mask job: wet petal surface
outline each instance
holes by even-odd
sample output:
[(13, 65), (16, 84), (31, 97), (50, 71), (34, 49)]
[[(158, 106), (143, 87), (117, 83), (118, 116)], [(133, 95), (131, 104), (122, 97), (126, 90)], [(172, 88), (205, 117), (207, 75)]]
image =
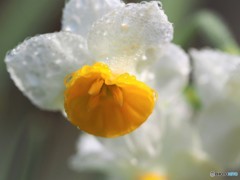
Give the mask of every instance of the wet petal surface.
[(59, 33), (54, 33), (37, 36), (24, 41), (24, 42), (8, 53), (5, 59), (6, 65), (11, 77), (17, 86), (35, 105), (43, 109), (52, 110), (59, 110), (63, 109), (63, 93), (65, 88), (63, 81), (65, 76), (71, 72), (73, 72), (84, 64), (92, 62), (87, 50), (85, 41), (79, 36), (68, 33), (61, 32)]
[(66, 5), (63, 12), (62, 28), (63, 29), (61, 30), (68, 31), (82, 35), (85, 38), (93, 23), (107, 13), (120, 6), (123, 6), (123, 3), (119, 0), (70, 0)]

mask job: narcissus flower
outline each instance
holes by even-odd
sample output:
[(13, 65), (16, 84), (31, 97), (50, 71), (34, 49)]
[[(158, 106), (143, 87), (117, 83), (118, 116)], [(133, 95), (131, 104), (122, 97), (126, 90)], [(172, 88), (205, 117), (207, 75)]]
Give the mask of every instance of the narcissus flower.
[(150, 64), (157, 63), (156, 60), (161, 52), (167, 51), (168, 47), (178, 49), (175, 46), (170, 44), (173, 32), (172, 24), (168, 20), (161, 7), (161, 4), (156, 1), (140, 3), (141, 4), (126, 4), (117, 0), (71, 0), (66, 5), (63, 16), (63, 24), (62, 31), (38, 36), (28, 39), (7, 54), (5, 61), (9, 72), (17, 87), (37, 106), (43, 109), (65, 111), (70, 122), (81, 129), (87, 132), (98, 136), (107, 137), (115, 137), (131, 132), (145, 122), (152, 113), (157, 99), (156, 90), (151, 89), (150, 86), (158, 83), (155, 76), (159, 73), (159, 69), (154, 68), (150, 69)]

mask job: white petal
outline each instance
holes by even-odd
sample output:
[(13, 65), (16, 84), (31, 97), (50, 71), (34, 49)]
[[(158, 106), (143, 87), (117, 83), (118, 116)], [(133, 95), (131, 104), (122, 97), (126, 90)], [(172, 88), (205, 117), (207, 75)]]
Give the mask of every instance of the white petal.
[(63, 107), (63, 92), (65, 88), (64, 85), (64, 77), (68, 74), (76, 70), (86, 63), (91, 63), (90, 59), (87, 53), (85, 41), (80, 36), (61, 32), (59, 33), (55, 33), (37, 36), (27, 40), (8, 53), (5, 59), (9, 73), (17, 86), (35, 105), (43, 109), (52, 110), (61, 110)]
[(191, 120), (192, 114), (191, 110), (187, 103), (184, 101), (183, 97), (178, 97), (180, 98), (175, 98), (175, 101), (173, 101), (167, 106), (163, 107), (162, 112), (162, 119), (164, 122), (163, 132), (161, 140), (161, 153), (158, 160), (160, 165), (166, 168), (169, 179), (177, 180), (182, 179), (208, 179), (210, 171), (218, 170), (218, 166), (208, 158), (207, 154), (202, 150), (202, 145), (199, 136), (196, 129), (193, 125)]
[(227, 99), (216, 102), (212, 104), (206, 108), (202, 109), (202, 111), (199, 116), (197, 120), (197, 125), (201, 138), (203, 144), (203, 148), (211, 157), (216, 162), (223, 167), (226, 168), (235, 163), (238, 158), (240, 154), (240, 146), (239, 142), (240, 132), (240, 121), (239, 119), (240, 115), (239, 106), (231, 102), (230, 103)]
[(140, 72), (140, 79), (148, 84), (157, 90), (159, 97), (159, 101), (169, 101), (175, 97), (182, 93), (183, 89), (187, 84), (189, 80), (190, 67), (189, 58), (187, 54), (178, 46), (173, 44), (169, 44), (162, 48), (154, 50), (154, 52), (147, 54), (146, 58), (150, 60), (156, 59), (151, 63), (147, 62), (143, 62), (139, 63), (138, 71)]
[[(91, 135), (82, 135), (79, 139), (77, 147), (77, 154), (74, 155), (70, 160), (70, 164), (71, 168), (77, 171), (91, 170), (95, 170), (104, 172), (110, 179), (119, 180), (124, 179), (129, 180), (133, 179), (132, 177), (135, 173), (136, 170), (134, 169), (132, 163), (128, 163), (134, 158), (128, 156), (128, 158), (123, 158), (125, 154), (121, 154), (121, 150), (118, 149), (117, 151), (114, 150), (116, 147), (113, 149), (110, 148), (101, 143), (97, 138)], [(113, 140), (110, 140), (114, 145), (120, 148), (121, 148), (120, 144)], [(122, 147), (125, 148), (127, 147)]]
[[(94, 24), (89, 34), (88, 39), (88, 46), (90, 50), (95, 56), (97, 61), (104, 60), (112, 66), (119, 67), (133, 65), (134, 63), (128, 61), (135, 61), (136, 59), (127, 57), (136, 57), (136, 55), (141, 55), (150, 49), (155, 48), (155, 46), (161, 46), (171, 41), (173, 34), (173, 28), (167, 17), (157, 1), (153, 1), (151, 2), (147, 2), (136, 4), (127, 4), (126, 6), (118, 8), (106, 15)], [(119, 59), (127, 62), (119, 63)]]
[(240, 100), (238, 100), (240, 97), (240, 57), (238, 56), (231, 55), (215, 50), (206, 49), (199, 51), (192, 49), (190, 53), (193, 59), (194, 71), (193, 69), (194, 75), (194, 82), (197, 88), (197, 90), (202, 101), (206, 105), (208, 105), (215, 102), (222, 98), (229, 98), (234, 101), (237, 100), (240, 104)]
[(174, 98), (174, 100), (167, 104), (161, 106), (161, 118), (158, 120), (163, 121), (162, 126), (162, 136), (159, 142), (161, 145), (161, 152), (158, 160), (162, 166), (168, 167), (172, 161), (174, 157), (181, 153), (187, 153), (191, 152), (200, 151), (196, 131), (192, 125), (190, 120), (192, 113), (190, 108), (182, 96), (177, 98)]
[(93, 23), (94, 22), (101, 17), (115, 8), (121, 6), (123, 6), (123, 3), (119, 0), (70, 0), (66, 5), (63, 12), (62, 29), (63, 30), (73, 32), (81, 35), (85, 38), (87, 34), (91, 27)]
[(77, 146), (77, 154), (70, 158), (70, 166), (74, 169), (79, 171), (88, 170), (106, 170), (110, 166), (109, 162), (110, 162), (115, 158), (113, 154), (113, 152), (108, 152), (107, 150), (94, 136), (90, 135), (83, 135), (79, 138)]

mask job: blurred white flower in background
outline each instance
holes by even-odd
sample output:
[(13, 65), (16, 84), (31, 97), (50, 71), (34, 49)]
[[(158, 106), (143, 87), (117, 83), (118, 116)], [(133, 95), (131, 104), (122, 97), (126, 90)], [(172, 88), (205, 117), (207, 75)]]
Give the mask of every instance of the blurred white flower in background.
[(204, 106), (209, 106), (214, 103), (221, 100), (222, 101), (228, 100), (233, 102), (240, 103), (239, 98), (240, 100), (240, 91), (239, 93), (240, 83), (240, 56), (227, 54), (217, 50), (206, 49), (199, 51), (192, 49), (190, 53), (193, 59), (193, 65), (194, 81), (200, 97)]
[(197, 117), (196, 118), (196, 125), (201, 137), (203, 148), (211, 157), (216, 162), (225, 168), (235, 166), (240, 167), (240, 146), (238, 142), (240, 137), (240, 58), (239, 56), (227, 54), (217, 50), (206, 49), (201, 51), (191, 50), (190, 53), (193, 59), (193, 81), (202, 103), (202, 108)]

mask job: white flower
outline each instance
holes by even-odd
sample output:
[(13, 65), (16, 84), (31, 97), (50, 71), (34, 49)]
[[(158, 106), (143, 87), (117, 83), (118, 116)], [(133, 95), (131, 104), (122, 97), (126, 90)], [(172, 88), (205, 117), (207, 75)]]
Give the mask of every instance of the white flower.
[[(154, 91), (145, 84), (152, 86), (157, 90), (161, 89), (162, 93), (173, 94), (171, 86), (176, 86), (178, 90), (182, 89), (186, 84), (189, 71), (188, 59), (180, 48), (170, 43), (173, 35), (173, 29), (162, 9), (160, 4), (156, 1), (133, 4), (126, 4), (117, 0), (71, 0), (66, 5), (63, 16), (63, 31), (34, 37), (26, 40), (10, 52), (5, 59), (9, 73), (17, 86), (35, 105), (42, 109), (63, 111), (63, 106), (70, 122), (87, 132), (99, 136), (110, 137), (119, 136), (131, 132), (143, 123), (151, 115), (156, 100)], [(167, 102), (172, 98), (166, 99), (160, 93), (159, 98)], [(164, 59), (169, 63), (161, 63), (160, 58)], [(164, 90), (157, 86), (165, 86)], [(178, 81), (176, 85), (172, 81)], [(178, 75), (173, 77), (172, 73)]]
[(239, 88), (240, 90), (240, 58), (239, 56), (227, 54), (216, 50), (206, 49), (199, 51), (193, 49), (189, 52), (193, 58), (194, 71), (194, 81), (200, 97), (205, 107), (220, 100), (225, 100), (227, 99), (239, 103), (240, 93)]
[(233, 166), (240, 166), (240, 146), (238, 142), (240, 137), (240, 64), (240, 57), (235, 55), (230, 55), (217, 50), (205, 49), (201, 51), (191, 50), (191, 54), (193, 59), (194, 69), (193, 81), (195, 82), (195, 86), (203, 105), (203, 107), (196, 118), (196, 124), (200, 135), (204, 150), (210, 155), (212, 159), (220, 165), (225, 168)]

